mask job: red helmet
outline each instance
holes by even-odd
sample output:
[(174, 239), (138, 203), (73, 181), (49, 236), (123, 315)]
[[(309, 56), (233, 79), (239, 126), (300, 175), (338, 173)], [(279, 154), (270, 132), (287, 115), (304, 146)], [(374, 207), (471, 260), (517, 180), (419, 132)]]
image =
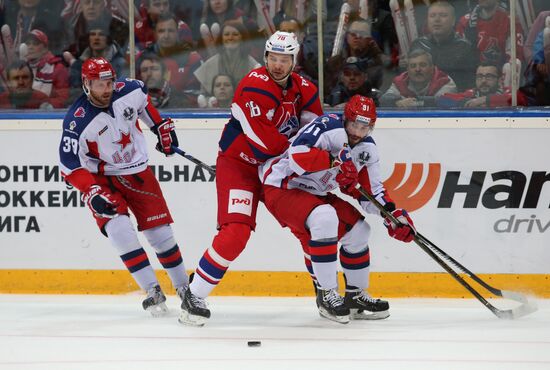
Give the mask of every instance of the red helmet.
[(89, 58), (83, 63), (81, 73), (82, 81), (89, 80), (87, 81), (96, 80), (116, 79), (116, 73), (114, 69), (110, 63), (106, 59), (102, 57), (96, 58)]
[(374, 126), (377, 117), (376, 112), (376, 107), (374, 101), (370, 98), (364, 96), (358, 95), (354, 95), (346, 104), (344, 110), (344, 121), (353, 121), (363, 123), (370, 126)]

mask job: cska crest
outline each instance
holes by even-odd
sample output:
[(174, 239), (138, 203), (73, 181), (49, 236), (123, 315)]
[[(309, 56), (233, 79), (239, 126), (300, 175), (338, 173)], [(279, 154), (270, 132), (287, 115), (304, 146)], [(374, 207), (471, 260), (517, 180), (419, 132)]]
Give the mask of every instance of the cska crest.
[(361, 152), (358, 157), (359, 161), (362, 165), (366, 164), (370, 158), (370, 153), (365, 151), (363, 152)]
[(75, 117), (81, 118), (85, 116), (85, 111), (83, 107), (80, 107), (75, 111), (74, 116)]
[(135, 112), (134, 108), (130, 107), (124, 108), (123, 115), (126, 120), (132, 120)]
[(124, 88), (125, 84), (124, 82), (120, 82), (120, 81), (115, 83), (115, 91), (118, 92), (119, 92)]

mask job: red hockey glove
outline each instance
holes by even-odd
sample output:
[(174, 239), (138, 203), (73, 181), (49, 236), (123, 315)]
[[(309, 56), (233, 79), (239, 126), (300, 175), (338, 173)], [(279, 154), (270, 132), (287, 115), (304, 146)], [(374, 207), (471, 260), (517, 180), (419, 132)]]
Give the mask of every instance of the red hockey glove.
[(357, 185), (358, 181), (358, 172), (352, 160), (350, 150), (346, 147), (341, 149), (336, 157), (331, 158), (331, 167), (339, 166), (340, 172), (337, 174), (335, 179), (341, 188), (352, 189)]
[(153, 131), (157, 134), (158, 142), (155, 149), (167, 156), (174, 154), (176, 152), (172, 149), (172, 145), (177, 146), (179, 145), (175, 130), (175, 124), (169, 117), (161, 122), (158, 126), (153, 126)]
[(118, 207), (118, 201), (114, 199), (113, 195), (109, 193), (104, 191), (99, 185), (93, 185), (84, 193), (83, 193), (81, 198), (83, 202), (87, 204), (90, 209), (91, 209), (95, 216), (105, 218), (114, 218), (117, 214), (116, 210)]
[(408, 243), (412, 241), (416, 233), (412, 219), (409, 216), (406, 210), (402, 209), (394, 209), (391, 213), (397, 220), (401, 222), (401, 226), (397, 226), (386, 217), (384, 220), (384, 224), (386, 227), (390, 236), (398, 240)]
[(360, 199), (361, 197), (361, 193), (357, 189), (355, 186), (351, 187), (347, 186), (349, 187), (340, 186), (340, 190), (342, 193), (352, 197), (352, 198), (356, 199)]

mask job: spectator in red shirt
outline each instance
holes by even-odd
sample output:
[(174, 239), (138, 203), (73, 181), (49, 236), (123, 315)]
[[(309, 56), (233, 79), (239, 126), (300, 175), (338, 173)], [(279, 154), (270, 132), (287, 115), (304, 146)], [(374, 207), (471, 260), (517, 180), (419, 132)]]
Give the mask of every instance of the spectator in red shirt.
[(29, 65), (23, 61), (15, 61), (7, 67), (7, 80), (8, 90), (0, 95), (0, 108), (5, 109), (52, 109), (51, 105), (48, 101), (48, 96), (41, 92), (32, 89), (33, 74)]
[[(478, 0), (478, 4), (472, 11), (461, 18), (456, 27), (457, 32), (462, 36), (466, 37), (477, 49), (479, 53), (479, 62), (487, 61), (502, 65), (508, 61), (507, 49), (506, 45), (510, 45), (510, 18), (507, 11), (499, 7), (498, 0)], [(520, 22), (516, 20), (516, 42), (517, 58), (523, 61), (523, 48), (524, 34)]]
[(380, 102), (382, 106), (393, 106), (402, 108), (425, 107), (432, 107), (436, 106), (436, 98), (446, 93), (456, 93), (456, 86), (453, 80), (448, 75), (437, 68), (434, 64), (431, 55), (423, 49), (415, 49), (410, 51), (407, 57), (407, 71), (395, 77), (391, 86), (381, 97)]
[(136, 47), (141, 50), (145, 49), (155, 42), (155, 38), (154, 31), (156, 23), (161, 16), (167, 16), (170, 12), (170, 0), (144, 0), (139, 9), (142, 20), (136, 22), (134, 29), (135, 31)]
[(54, 56), (48, 49), (49, 40), (45, 33), (37, 29), (33, 29), (28, 34), (25, 43), (27, 46), (27, 53), (26, 58), (29, 65), (32, 69), (34, 77), (32, 88), (42, 92), (49, 97), (49, 101), (54, 108), (62, 108), (67, 105), (69, 96), (69, 73), (67, 68), (64, 64), (62, 58), (58, 56)]
[[(472, 108), (506, 107), (511, 105), (511, 101), (512, 95), (510, 89), (502, 89), (501, 82), (501, 75), (500, 70), (496, 64), (486, 62), (482, 62), (478, 67), (475, 74), (476, 88), (467, 90), (461, 93), (449, 93), (445, 94), (438, 99), (438, 104), (440, 107), (451, 108), (461, 107)], [(527, 105), (526, 99), (522, 93), (518, 91), (518, 105)]]

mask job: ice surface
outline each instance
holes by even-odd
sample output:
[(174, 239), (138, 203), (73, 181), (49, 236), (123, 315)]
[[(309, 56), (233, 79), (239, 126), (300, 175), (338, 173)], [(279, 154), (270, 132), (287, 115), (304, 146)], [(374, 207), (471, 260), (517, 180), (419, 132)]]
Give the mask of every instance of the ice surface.
[[(550, 300), (538, 300), (538, 312), (514, 321), (500, 320), (475, 299), (390, 299), (391, 317), (381, 321), (353, 321), (347, 325), (337, 324), (319, 317), (313, 298), (281, 298), (209, 297), (212, 318), (202, 329), (178, 325), (179, 299), (170, 295), (167, 302), (171, 311), (168, 317), (154, 318), (141, 309), (141, 294), (113, 296), (38, 295), (0, 295), (0, 369), (49, 369), (64, 370), (87, 369), (156, 369), (285, 369), (348, 369), (353, 370), (408, 369), (550, 369)], [(504, 300), (494, 300), (498, 308), (509, 308), (516, 303)], [(248, 340), (261, 340), (261, 347), (247, 347)]]

